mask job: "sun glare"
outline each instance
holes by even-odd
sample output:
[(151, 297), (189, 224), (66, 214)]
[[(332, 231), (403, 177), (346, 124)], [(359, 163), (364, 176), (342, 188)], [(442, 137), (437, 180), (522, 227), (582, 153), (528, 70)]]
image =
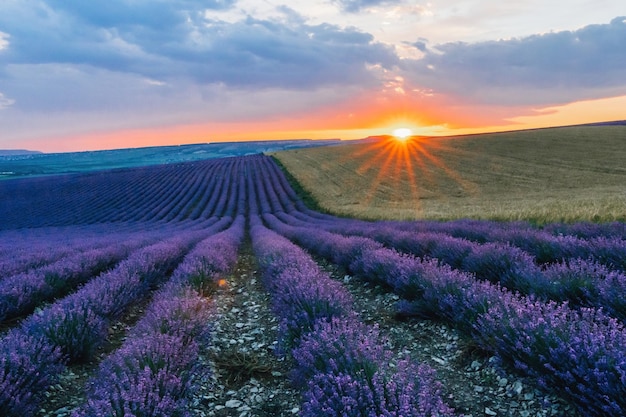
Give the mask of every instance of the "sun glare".
[(450, 153), (454, 150), (441, 141), (436, 140), (416, 134), (412, 129), (388, 129), (393, 132), (393, 136), (385, 136), (380, 140), (375, 141), (354, 153), (350, 153), (348, 157), (360, 162), (355, 172), (368, 179), (369, 186), (360, 194), (361, 198), (360, 204), (366, 207), (378, 207), (383, 198), (387, 202), (384, 207), (400, 207), (403, 202), (411, 201), (411, 210), (418, 214), (422, 209), (421, 202), (439, 197), (438, 190), (442, 180), (446, 183), (456, 183), (454, 189), (468, 194), (473, 192), (475, 185), (461, 177), (452, 167), (448, 166), (443, 156)]
[(393, 130), (392, 134), (396, 139), (401, 140), (406, 140), (410, 135), (411, 137), (412, 133), (411, 129), (405, 128), (398, 128), (394, 130)]

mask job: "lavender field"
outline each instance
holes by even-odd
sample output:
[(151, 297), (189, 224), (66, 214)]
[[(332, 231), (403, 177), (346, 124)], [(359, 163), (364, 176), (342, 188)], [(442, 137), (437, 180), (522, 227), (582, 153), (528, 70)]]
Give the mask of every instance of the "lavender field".
[[(80, 404), (55, 404), (70, 416), (197, 416), (190, 403), (197, 390), (210, 390), (212, 369), (198, 359), (203, 347), (217, 343), (213, 325), (217, 317), (213, 304), (245, 250), (252, 257), (278, 326), (278, 343), (272, 352), (289, 364), (290, 372), (283, 376), (298, 391), (298, 405), (291, 413), (303, 416), (457, 416), (463, 412), (432, 364), (419, 362), (411, 351), (398, 360), (382, 327), (362, 317), (345, 282), (329, 271), (338, 271), (358, 284), (394, 295), (397, 319), (435, 321), (456, 330), (478, 351), (538, 390), (561, 399), (582, 416), (624, 416), (626, 407), (626, 225), (620, 222), (605, 224), (550, 224), (540, 227), (523, 222), (510, 223), (474, 220), (369, 222), (319, 213), (306, 207), (271, 158), (257, 155), (44, 177), (0, 181), (0, 416), (41, 416), (50, 406), (50, 393), (65, 371), (89, 364), (89, 379), (79, 387)], [(267, 415), (251, 409), (213, 415)], [(121, 331), (112, 328), (121, 321), (126, 324)]]

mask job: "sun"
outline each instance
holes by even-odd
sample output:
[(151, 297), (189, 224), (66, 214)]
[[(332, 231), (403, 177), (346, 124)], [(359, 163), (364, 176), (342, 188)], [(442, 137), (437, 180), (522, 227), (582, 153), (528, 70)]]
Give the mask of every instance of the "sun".
[(408, 128), (397, 128), (392, 131), (392, 135), (398, 140), (404, 141), (405, 140), (410, 136), (412, 135), (412, 130)]

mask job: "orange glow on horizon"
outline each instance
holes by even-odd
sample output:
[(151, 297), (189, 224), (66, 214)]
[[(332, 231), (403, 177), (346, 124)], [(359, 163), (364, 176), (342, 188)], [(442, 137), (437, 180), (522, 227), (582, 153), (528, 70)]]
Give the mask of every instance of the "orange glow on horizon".
[[(194, 143), (300, 139), (340, 139), (347, 140), (386, 135), (398, 129), (410, 129), (410, 135), (429, 136), (450, 136), (526, 129), (626, 119), (626, 96), (597, 100), (583, 101), (561, 106), (533, 110), (529, 109), (480, 108), (461, 102), (454, 102), (451, 97), (417, 98), (381, 92), (373, 92), (369, 95), (357, 95), (330, 106), (321, 106), (315, 110), (260, 119), (234, 122), (214, 122), (109, 131), (92, 132), (20, 141), (20, 147), (47, 152), (64, 152), (174, 145)], [(511, 117), (516, 111), (523, 116)]]

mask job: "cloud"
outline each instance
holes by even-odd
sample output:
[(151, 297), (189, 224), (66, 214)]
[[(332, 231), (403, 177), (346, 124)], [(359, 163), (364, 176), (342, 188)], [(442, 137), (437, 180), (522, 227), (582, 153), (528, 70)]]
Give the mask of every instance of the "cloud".
[(334, 3), (338, 4), (341, 9), (346, 12), (355, 13), (367, 8), (377, 6), (395, 4), (404, 2), (402, 0), (333, 0)]
[[(261, 120), (270, 121), (279, 117), (290, 120), (294, 113), (307, 113), (317, 108), (330, 107), (361, 90), (359, 86), (334, 86), (307, 91), (305, 97), (300, 90), (273, 88), (250, 90), (241, 88), (235, 89), (222, 84), (199, 84), (190, 79), (178, 80), (174, 83), (164, 83), (135, 74), (117, 72), (85, 66), (69, 66), (62, 64), (10, 65), (4, 78), (10, 79), (10, 91), (2, 91), (9, 97), (16, 98), (16, 104), (0, 112), (1, 140), (9, 141), (88, 134), (99, 132), (150, 127), (156, 130), (176, 125), (233, 123), (240, 125), (243, 130), (250, 123)], [(207, 127), (207, 134), (211, 136), (211, 130)]]
[(14, 104), (15, 100), (13, 100), (4, 96), (4, 94), (0, 92), (0, 110), (1, 110), (5, 109)]
[(352, 28), (342, 28), (329, 24), (309, 25), (302, 23), (269, 21), (249, 18), (235, 23), (213, 22), (200, 37), (201, 46), (181, 44), (161, 53), (173, 62), (185, 62), (187, 75), (203, 83), (222, 83), (236, 87), (276, 87), (308, 90), (328, 85), (369, 84), (375, 81), (365, 64), (379, 64), (389, 68), (397, 64), (398, 60), (391, 48), (379, 43), (375, 43), (372, 36)]
[(4, 50), (2, 49), (7, 49), (9, 45), (9, 39), (8, 41), (9, 36), (8, 34), (0, 31), (0, 51)]
[(419, 43), (413, 45), (426, 53), (422, 59), (404, 61), (405, 77), (418, 85), (427, 86), (440, 93), (464, 96), (483, 103), (516, 105), (525, 104), (538, 105), (562, 103), (579, 100), (626, 94), (626, 79), (623, 72), (626, 64), (626, 17), (617, 17), (608, 24), (590, 25), (575, 31), (553, 32), (521, 38), (505, 40), (474, 43), (457, 42), (440, 45), (426, 49)]
[(0, 7), (0, 29), (9, 33), (14, 41), (8, 54), (0, 57), (0, 64), (54, 64), (87, 65), (106, 70), (131, 73), (162, 82), (180, 79), (190, 79), (200, 83), (218, 83), (238, 88), (265, 87), (311, 89), (334, 84), (370, 83), (375, 81), (367, 70), (367, 64), (379, 64), (389, 68), (398, 62), (392, 47), (375, 42), (372, 36), (353, 28), (345, 28), (325, 23), (310, 26), (291, 9), (278, 8), (288, 19), (259, 19), (248, 17), (233, 23), (207, 18), (206, 10), (231, 7), (234, 1), (143, 1), (133, 2), (120, 0), (95, 8), (90, 3), (50, 0), (46, 2), (24, 0), (27, 6), (20, 7), (16, 1)]

